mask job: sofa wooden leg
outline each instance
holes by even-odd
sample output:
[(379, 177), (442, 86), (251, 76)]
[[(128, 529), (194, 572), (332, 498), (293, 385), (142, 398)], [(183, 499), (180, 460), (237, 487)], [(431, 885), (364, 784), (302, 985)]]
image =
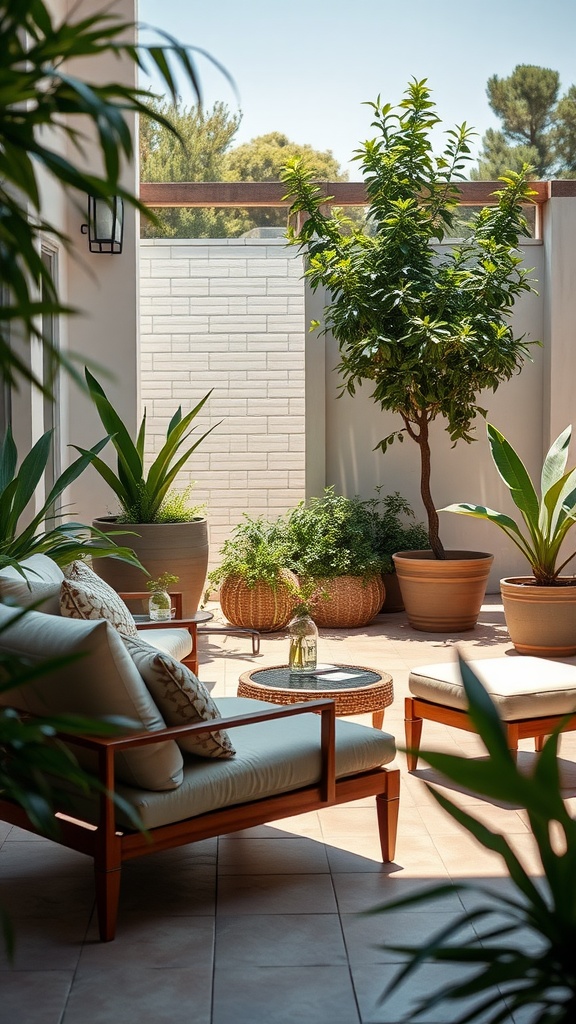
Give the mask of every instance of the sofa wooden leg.
[(398, 821), (399, 806), (400, 772), (396, 768), (387, 772), (388, 785), (385, 794), (376, 794), (376, 803), (382, 858), (385, 863), (393, 861), (395, 855)]
[(103, 942), (112, 941), (115, 937), (119, 902), (121, 871), (119, 867), (110, 871), (100, 870), (95, 866), (96, 903), (100, 938)]
[(545, 735), (541, 735), (534, 738), (535, 746), (535, 752), (542, 752), (547, 737)]
[(414, 706), (414, 700), (411, 698), (405, 698), (405, 736), (407, 751), (407, 767), (410, 772), (416, 770), (418, 762), (418, 751), (420, 747), (423, 720), (415, 715)]

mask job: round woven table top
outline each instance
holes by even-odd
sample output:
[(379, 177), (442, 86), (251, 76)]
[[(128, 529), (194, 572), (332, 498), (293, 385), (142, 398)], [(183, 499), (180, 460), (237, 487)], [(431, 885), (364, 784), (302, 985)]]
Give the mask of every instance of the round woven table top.
[(361, 666), (349, 665), (319, 665), (313, 673), (291, 673), (287, 665), (247, 671), (240, 676), (237, 696), (248, 697), (280, 704), (288, 704), (323, 698), (334, 699), (336, 715), (353, 715), (377, 711), (389, 706), (394, 699), (392, 675)]

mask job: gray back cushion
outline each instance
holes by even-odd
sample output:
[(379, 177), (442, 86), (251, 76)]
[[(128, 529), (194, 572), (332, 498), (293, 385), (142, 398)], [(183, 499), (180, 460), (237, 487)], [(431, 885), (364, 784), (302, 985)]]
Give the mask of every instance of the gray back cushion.
[[(21, 708), (37, 715), (45, 716), (67, 712), (93, 717), (118, 716), (129, 719), (142, 729), (151, 730), (165, 728), (165, 723), (124, 645), (118, 632), (105, 620), (80, 620), (57, 617), (29, 610), (15, 622), (16, 611), (0, 604), (0, 650), (21, 656), (34, 663), (53, 658), (71, 658), (75, 659), (44, 674), (25, 686), (0, 694), (0, 703)], [(183, 760), (178, 747), (173, 741), (164, 741), (118, 755), (116, 759), (118, 777), (132, 785), (151, 790), (164, 790), (177, 787), (182, 781)]]
[(49, 556), (38, 554), (24, 559), (20, 564), (24, 576), (16, 569), (9, 566), (0, 569), (0, 599), (4, 601), (7, 599), (20, 607), (27, 607), (39, 601), (38, 610), (53, 615), (60, 615), (60, 590), (64, 575), (59, 566)]

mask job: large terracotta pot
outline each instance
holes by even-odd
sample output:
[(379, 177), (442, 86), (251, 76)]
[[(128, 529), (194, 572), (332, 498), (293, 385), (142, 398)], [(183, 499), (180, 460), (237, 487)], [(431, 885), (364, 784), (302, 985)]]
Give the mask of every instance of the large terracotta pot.
[(380, 574), (365, 581), (360, 577), (352, 576), (342, 576), (331, 579), (319, 579), (315, 581), (325, 594), (310, 604), (312, 616), (317, 626), (336, 628), (356, 628), (369, 624), (381, 608), (385, 597), (384, 583)]
[(258, 582), (250, 588), (240, 576), (230, 575), (220, 586), (220, 603), (223, 614), (232, 625), (255, 629), (264, 632), (271, 632), (283, 629), (290, 619), (297, 601), (295, 593), (298, 583), (297, 577), (288, 570), (282, 570), (282, 578), (277, 587), (273, 588), (265, 582)]
[[(185, 618), (192, 616), (197, 610), (203, 594), (207, 572), (209, 551), (207, 523), (204, 518), (182, 523), (142, 524), (118, 524), (116, 517), (104, 517), (93, 520), (94, 527), (106, 533), (124, 529), (131, 532), (117, 541), (123, 545), (132, 548), (153, 579), (166, 571), (179, 577), (178, 583), (168, 589), (181, 591), (183, 596), (183, 614)], [(142, 591), (146, 589), (146, 576), (136, 568), (112, 558), (96, 558), (93, 562), (95, 571), (117, 591)]]
[(396, 553), (393, 558), (407, 615), (411, 626), (418, 630), (430, 632), (462, 632), (473, 628), (477, 620), (485, 593), (488, 578), (494, 555), (482, 552), (447, 550), (445, 559), (436, 559), (430, 550), (417, 550)]
[(576, 578), (561, 578), (558, 586), (538, 586), (532, 577), (503, 578), (500, 583), (506, 621), (512, 643), (519, 653), (542, 657), (568, 657), (576, 654)]

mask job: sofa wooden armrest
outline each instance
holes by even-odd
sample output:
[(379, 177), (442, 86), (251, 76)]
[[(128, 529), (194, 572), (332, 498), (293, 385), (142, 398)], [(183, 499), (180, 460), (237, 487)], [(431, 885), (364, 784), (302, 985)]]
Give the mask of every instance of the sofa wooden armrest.
[[(96, 753), (98, 762), (97, 778), (102, 791), (92, 800), (91, 813), (83, 817), (62, 808), (55, 808), (59, 826), (58, 843), (91, 856), (94, 862), (97, 913), (101, 941), (110, 941), (115, 937), (122, 863), (127, 860), (275, 820), (372, 795), (376, 796), (377, 816), (383, 861), (390, 861), (394, 858), (399, 802), (399, 770), (379, 765), (343, 776), (336, 775), (338, 745), (336, 730), (343, 730), (342, 737), (353, 735), (347, 729), (364, 729), (368, 727), (335, 722), (334, 702), (326, 699), (283, 707), (255, 705), (252, 701), (236, 698), (234, 703), (248, 707), (247, 713), (223, 717), (209, 722), (102, 738), (72, 736), (62, 733), (61, 738)], [(115, 755), (119, 752), (156, 743), (160, 740), (218, 729), (270, 728), (270, 724), (302, 715), (321, 717), (317, 747), (320, 760), (320, 773), (314, 783), (263, 794), (257, 798), (218, 807), (141, 830), (119, 823), (114, 794), (119, 791), (125, 799), (126, 788), (116, 782)], [(33, 832), (37, 831), (19, 806), (5, 799), (0, 799), (0, 819)], [(233, 759), (224, 765), (193, 757), (189, 773), (231, 772), (237, 770)], [(132, 790), (159, 803), (174, 798), (174, 794)]]

